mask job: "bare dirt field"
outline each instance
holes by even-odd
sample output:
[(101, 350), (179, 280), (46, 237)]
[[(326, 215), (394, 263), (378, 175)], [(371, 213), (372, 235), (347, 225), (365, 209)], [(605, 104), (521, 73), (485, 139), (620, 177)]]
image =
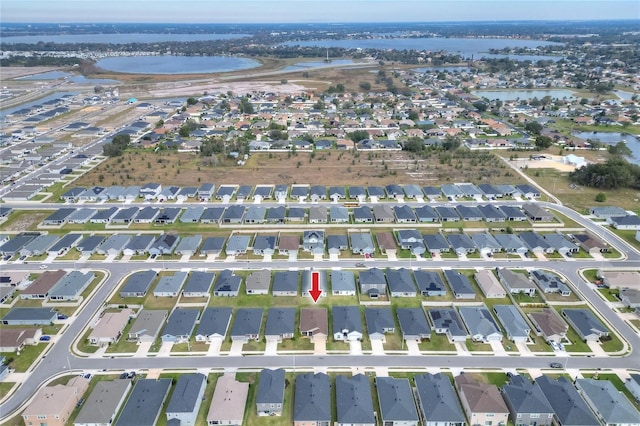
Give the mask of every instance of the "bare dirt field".
[(452, 158), (435, 153), (427, 159), (417, 158), (410, 153), (399, 151), (358, 152), (334, 150), (312, 154), (308, 152), (299, 152), (292, 154), (281, 152), (253, 153), (244, 166), (237, 166), (234, 160), (221, 160), (201, 157), (197, 154), (162, 151), (158, 152), (135, 150), (126, 153), (121, 157), (108, 159), (75, 182), (76, 186), (105, 185), (137, 185), (147, 182), (157, 182), (167, 185), (192, 186), (202, 182), (214, 182), (218, 184), (294, 184), (353, 185), (383, 185), (393, 183), (403, 184), (436, 185), (449, 182), (502, 182), (519, 183), (522, 179), (506, 167), (502, 161), (490, 154), (480, 158), (476, 155), (470, 155), (466, 158)]

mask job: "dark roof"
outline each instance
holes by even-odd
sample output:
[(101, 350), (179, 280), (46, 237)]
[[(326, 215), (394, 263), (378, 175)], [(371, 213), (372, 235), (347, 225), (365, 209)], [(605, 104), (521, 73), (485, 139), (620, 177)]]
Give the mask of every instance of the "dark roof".
[(337, 418), (337, 423), (356, 424), (375, 424), (375, 420), (370, 383), (368, 377), (360, 374), (348, 378), (342, 375), (337, 375), (335, 384), (336, 392)]
[(260, 372), (258, 387), (256, 394), (256, 404), (282, 404), (284, 401), (285, 379), (285, 369), (279, 369), (273, 370), (269, 369), (264, 369)]
[(228, 307), (207, 307), (204, 311), (201, 317), (196, 333), (196, 335), (208, 336), (217, 334), (224, 337), (226, 334), (230, 321), (232, 313), (232, 308)]
[(329, 376), (323, 373), (307, 373), (297, 375), (294, 390), (295, 394), (294, 399), (293, 418), (294, 422), (315, 421), (323, 421), (329, 423), (331, 420), (331, 398), (330, 381)]
[(428, 422), (457, 423), (465, 423), (466, 419), (449, 377), (442, 373), (438, 373), (434, 375), (428, 373), (414, 376), (414, 379), (418, 394), (420, 407), (424, 417)]
[(412, 421), (419, 422), (418, 414), (414, 402), (411, 386), (408, 379), (404, 378), (382, 377), (376, 377), (375, 382), (377, 390), (381, 413), (383, 422), (392, 421)]
[(264, 332), (265, 336), (279, 336), (287, 334), (293, 335), (295, 330), (295, 326), (296, 308), (274, 308), (269, 309), (267, 312), (267, 318)]
[(537, 413), (542, 414), (549, 413), (553, 413), (553, 409), (537, 383), (533, 383), (528, 379), (519, 375), (515, 375), (510, 378), (508, 383), (504, 385), (501, 389), (503, 396), (510, 407), (513, 407), (516, 413)]
[(168, 413), (192, 413), (199, 404), (200, 402), (198, 399), (201, 388), (203, 383), (206, 382), (206, 378), (203, 374), (197, 373), (193, 373), (189, 374), (183, 374), (179, 377), (170, 400), (165, 411)]
[(553, 409), (561, 425), (590, 426), (597, 426), (601, 424), (595, 417), (585, 402), (580, 396), (575, 388), (569, 379), (565, 377), (560, 377), (555, 380), (545, 375), (543, 375), (535, 379), (535, 380)]
[(139, 379), (136, 383), (122, 411), (114, 426), (154, 426), (160, 413), (161, 408), (170, 388), (172, 383), (172, 379), (168, 378), (162, 379)]

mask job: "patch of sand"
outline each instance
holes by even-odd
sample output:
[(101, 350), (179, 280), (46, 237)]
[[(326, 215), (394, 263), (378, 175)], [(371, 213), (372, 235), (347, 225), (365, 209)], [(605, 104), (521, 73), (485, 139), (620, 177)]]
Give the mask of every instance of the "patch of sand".
[(555, 155), (550, 155), (546, 154), (544, 159), (539, 160), (521, 159), (513, 160), (512, 163), (519, 168), (524, 168), (524, 167), (537, 169), (538, 168), (544, 168), (555, 169), (564, 172), (573, 172), (576, 168), (574, 165), (561, 162), (563, 157)]

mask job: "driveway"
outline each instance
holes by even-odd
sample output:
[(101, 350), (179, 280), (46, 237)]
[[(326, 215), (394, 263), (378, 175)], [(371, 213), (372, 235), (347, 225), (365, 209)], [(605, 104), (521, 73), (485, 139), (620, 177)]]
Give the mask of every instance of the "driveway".
[(381, 340), (371, 340), (372, 354), (373, 355), (385, 355), (383, 343)]
[(405, 342), (408, 351), (408, 355), (421, 355), (419, 347), (418, 342), (414, 340), (408, 340)]
[(522, 356), (530, 356), (533, 354), (532, 353), (528, 346), (523, 342), (516, 342), (515, 344), (518, 350)]
[(587, 343), (589, 347), (595, 356), (600, 357), (604, 357), (609, 356), (602, 348), (599, 342), (588, 341)]
[(362, 343), (359, 341), (351, 341), (349, 342), (350, 346), (350, 354), (353, 355), (361, 355), (362, 353)]
[(223, 340), (221, 337), (212, 337), (209, 346), (207, 353), (207, 356), (218, 356), (220, 353), (220, 348), (222, 344)]
[(326, 353), (326, 336), (322, 336), (316, 335), (311, 338), (311, 339), (314, 344), (314, 355), (325, 355)]
[(146, 357), (153, 344), (153, 342), (143, 342), (138, 345), (135, 355), (135, 357)]
[(547, 259), (543, 253), (534, 253), (535, 256), (537, 260), (542, 261), (546, 261)]
[(458, 356), (469, 356), (471, 355), (468, 350), (464, 342), (454, 342), (454, 343), (457, 353)]
[(229, 352), (229, 356), (242, 356), (242, 349), (245, 342), (243, 341), (233, 341)]
[(501, 342), (489, 342), (493, 351), (495, 356), (508, 356)]
[(158, 355), (159, 356), (170, 356), (171, 350), (174, 344), (173, 342), (163, 342), (159, 350)]
[(275, 338), (267, 338), (266, 341), (266, 345), (264, 355), (277, 355), (278, 340)]

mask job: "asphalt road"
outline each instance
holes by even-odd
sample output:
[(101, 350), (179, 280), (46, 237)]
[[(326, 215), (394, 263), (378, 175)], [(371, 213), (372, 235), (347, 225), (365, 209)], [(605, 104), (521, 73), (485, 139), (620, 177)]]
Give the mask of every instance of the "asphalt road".
[[(285, 356), (204, 357), (92, 358), (79, 358), (69, 352), (71, 345), (123, 277), (135, 270), (166, 267), (171, 269), (194, 268), (194, 262), (143, 262), (87, 262), (80, 265), (73, 262), (54, 262), (55, 267), (72, 269), (76, 266), (88, 269), (105, 270), (109, 272), (108, 278), (70, 323), (68, 327), (13, 395), (0, 406), (0, 413), (4, 419), (16, 410), (35, 393), (39, 386), (55, 375), (68, 370), (99, 370), (103, 369), (130, 370), (155, 368), (176, 369), (215, 368), (252, 368), (282, 367), (289, 368), (347, 367), (354, 366), (416, 368), (420, 367), (463, 368), (548, 368), (550, 358), (530, 356), (426, 356), (388, 355), (381, 356), (365, 355), (360, 356), (344, 355), (317, 356), (311, 355)], [(565, 207), (544, 203), (539, 204), (556, 209), (608, 241), (625, 256), (625, 260), (605, 260), (547, 261), (495, 260), (490, 262), (482, 260), (470, 260), (463, 263), (459, 262), (426, 260), (422, 261), (403, 260), (393, 261), (378, 259), (367, 263), (374, 267), (426, 267), (430, 268), (451, 267), (477, 268), (496, 267), (534, 267), (555, 270), (570, 279), (580, 293), (618, 332), (630, 346), (631, 352), (621, 357), (570, 357), (567, 362), (567, 368), (620, 368), (637, 369), (640, 365), (640, 352), (634, 349), (640, 344), (640, 337), (609, 308), (578, 275), (578, 270), (588, 268), (621, 269), (640, 269), (640, 254), (608, 230), (584, 218), (575, 212)], [(318, 262), (309, 260), (296, 262), (278, 261), (267, 263), (261, 261), (213, 262), (198, 262), (196, 268), (231, 269), (261, 269), (268, 265), (271, 269), (308, 268), (318, 268)], [(338, 261), (323, 261), (321, 268), (354, 268), (354, 259)], [(33, 264), (10, 265), (14, 270), (33, 270)]]

